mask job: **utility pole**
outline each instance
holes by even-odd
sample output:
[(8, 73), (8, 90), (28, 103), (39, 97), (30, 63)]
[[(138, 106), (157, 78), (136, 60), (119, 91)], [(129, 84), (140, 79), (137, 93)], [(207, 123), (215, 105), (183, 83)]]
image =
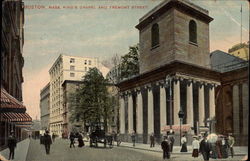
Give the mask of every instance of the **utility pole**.
[(240, 44), (242, 44), (242, 3), (241, 5), (241, 11), (240, 9), (241, 15), (241, 33), (240, 42), (241, 40)]

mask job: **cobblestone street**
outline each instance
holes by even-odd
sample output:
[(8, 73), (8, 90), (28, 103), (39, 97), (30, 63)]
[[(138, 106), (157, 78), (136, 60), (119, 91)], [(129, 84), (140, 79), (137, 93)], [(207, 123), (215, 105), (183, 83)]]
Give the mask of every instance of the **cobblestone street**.
[[(162, 160), (162, 153), (144, 150), (136, 149), (129, 147), (122, 147), (107, 148), (103, 148), (103, 144), (100, 144), (100, 148), (90, 148), (87, 142), (85, 147), (81, 148), (76, 147), (74, 148), (69, 148), (69, 140), (57, 139), (54, 144), (52, 144), (51, 148), (50, 155), (46, 155), (44, 146), (39, 144), (39, 140), (31, 140), (29, 148), (27, 157), (26, 161), (44, 161), (42, 160), (51, 161), (85, 161), (83, 160), (90, 161), (104, 160), (111, 161), (127, 161), (149, 160), (154, 161)], [(180, 155), (176, 154), (172, 154), (170, 160), (197, 160), (202, 160), (201, 156), (196, 159), (192, 158), (190, 154), (184, 154)], [(222, 159), (225, 160), (242, 160), (243, 156), (237, 156), (233, 158)]]

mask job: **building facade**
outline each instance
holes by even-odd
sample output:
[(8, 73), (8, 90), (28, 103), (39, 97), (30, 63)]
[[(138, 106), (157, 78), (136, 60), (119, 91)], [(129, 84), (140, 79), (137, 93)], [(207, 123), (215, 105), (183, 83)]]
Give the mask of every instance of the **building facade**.
[(2, 8), (2, 15), (3, 15), (2, 19), (1, 52), (1, 84), (6, 91), (11, 95), (17, 99), (17, 100), (22, 101), (22, 90), (23, 76), (22, 71), (24, 64), (23, 52), (24, 38), (24, 31), (23, 27), (24, 23), (24, 3), (21, 1), (3, 1)]
[(219, 71), (221, 74), (221, 85), (216, 90), (216, 111), (217, 121), (216, 132), (220, 134), (224, 134), (233, 133), (235, 137), (236, 141), (235, 145), (242, 146), (248, 146), (248, 134), (249, 102), (249, 93), (247, 89), (249, 88), (248, 71), (248, 67), (249, 63), (245, 60), (227, 53), (218, 50), (211, 53), (211, 65), (213, 69)]
[(242, 43), (234, 45), (233, 47), (228, 50), (229, 54), (233, 55), (234, 56), (238, 57), (245, 60), (249, 60), (249, 42), (247, 43)]
[(1, 78), (0, 117), (0, 149), (6, 148), (7, 143), (7, 139), (11, 131), (14, 131), (15, 135), (19, 141), (27, 137), (27, 132), (26, 128), (30, 126), (32, 118), (26, 113), (26, 108), (23, 104), (22, 90), (23, 76), (22, 70), (24, 65), (23, 51), (24, 37), (24, 31), (23, 27), (24, 23), (24, 3), (20, 0), (15, 1), (11, 1), (3, 0), (2, 3), (2, 14), (1, 47)]
[[(134, 131), (137, 133), (138, 141), (145, 143), (149, 142), (149, 134), (154, 133), (159, 143), (162, 136), (170, 129), (174, 130), (178, 137), (180, 123), (183, 124), (182, 131), (190, 135), (201, 132), (202, 127), (206, 127), (207, 121), (215, 119), (215, 89), (220, 83), (219, 73), (210, 69), (209, 48), (209, 24), (213, 19), (208, 15), (208, 11), (187, 1), (173, 0), (166, 0), (150, 11), (139, 20), (139, 24), (135, 27), (139, 30), (140, 36), (140, 75), (136, 77), (120, 82), (118, 85), (120, 89), (120, 133), (124, 135), (124, 140), (130, 141), (130, 134)], [(179, 111), (184, 111), (184, 117), (181, 121), (178, 115)], [(211, 132), (215, 129), (214, 124), (211, 124)]]
[[(244, 113), (248, 111), (248, 93), (244, 90), (248, 83), (247, 64), (242, 65), (243, 60), (236, 59), (231, 57), (227, 59), (220, 57), (222, 61), (214, 53), (210, 58), (209, 47), (209, 24), (213, 19), (208, 15), (208, 11), (188, 1), (182, 0), (165, 0), (142, 17), (136, 27), (139, 31), (140, 36), (140, 75), (123, 81), (118, 84), (120, 97), (119, 122), (119, 130), (124, 141), (131, 141), (131, 133), (135, 131), (137, 135), (137, 142), (148, 143), (150, 134), (154, 133), (157, 142), (161, 142), (162, 136), (168, 131), (174, 130), (177, 141), (183, 132), (187, 135), (189, 145), (191, 142), (191, 135), (207, 132), (211, 133), (215, 132), (226, 135), (232, 131), (237, 138), (235, 144), (242, 145), (247, 139), (248, 113)], [(230, 63), (237, 63), (232, 68), (230, 64), (223, 64), (223, 61), (230, 61)], [(180, 118), (179, 112), (184, 112), (184, 116)], [(176, 141), (176, 145), (180, 144)]]
[(83, 122), (75, 121), (74, 122), (70, 121), (71, 114), (70, 110), (71, 110), (72, 103), (71, 102), (72, 97), (76, 91), (80, 88), (83, 83), (82, 81), (69, 80), (65, 80), (62, 85), (63, 93), (63, 130), (63, 137), (67, 138), (68, 137), (70, 132), (73, 131), (83, 131), (84, 129)]
[(50, 77), (50, 131), (61, 137), (63, 132), (63, 125), (64, 120), (63, 115), (64, 111), (63, 106), (63, 92), (62, 85), (65, 80), (77, 80), (79, 81), (83, 79), (85, 74), (87, 73), (90, 68), (97, 67), (98, 69), (98, 59), (96, 58), (92, 58), (80, 57), (74, 56), (60, 55), (52, 66), (49, 71)]
[(50, 112), (49, 114), (50, 102), (50, 83), (48, 83), (40, 92), (40, 115), (41, 125), (41, 129), (44, 130), (49, 129), (49, 118)]

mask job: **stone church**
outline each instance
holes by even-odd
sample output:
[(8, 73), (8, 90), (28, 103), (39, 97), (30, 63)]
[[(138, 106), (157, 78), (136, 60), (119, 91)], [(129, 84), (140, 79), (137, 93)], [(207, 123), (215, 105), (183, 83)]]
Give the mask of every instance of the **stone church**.
[[(200, 133), (204, 130), (211, 132), (215, 132), (216, 116), (216, 111), (215, 107), (216, 101), (216, 88), (221, 85), (221, 76), (220, 72), (213, 70), (210, 64), (209, 41), (209, 23), (214, 19), (209, 16), (208, 11), (196, 5), (184, 0), (166, 0), (161, 3), (139, 19), (139, 24), (135, 27), (139, 30), (140, 68), (140, 73), (139, 75), (123, 81), (118, 84), (120, 90), (119, 131), (124, 141), (131, 141), (131, 134), (136, 131), (137, 142), (145, 143), (149, 143), (149, 136), (154, 133), (157, 142), (161, 141), (163, 135), (170, 130), (174, 130), (177, 140), (181, 133), (185, 133), (190, 138), (192, 135)], [(178, 115), (179, 111), (183, 111), (184, 116), (181, 120)]]

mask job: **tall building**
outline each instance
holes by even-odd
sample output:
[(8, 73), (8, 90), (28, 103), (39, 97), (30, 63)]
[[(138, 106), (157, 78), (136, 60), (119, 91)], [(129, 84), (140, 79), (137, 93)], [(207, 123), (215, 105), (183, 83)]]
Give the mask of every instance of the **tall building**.
[(41, 125), (41, 129), (44, 130), (49, 129), (49, 118), (50, 112), (49, 114), (50, 102), (50, 83), (48, 83), (40, 92), (40, 115)]
[(63, 130), (63, 122), (64, 120), (63, 115), (64, 111), (63, 104), (63, 90), (62, 85), (65, 80), (72, 80), (78, 81), (82, 80), (84, 76), (88, 71), (90, 68), (97, 67), (98, 69), (98, 59), (96, 58), (92, 58), (80, 57), (74, 56), (60, 55), (52, 66), (49, 71), (50, 77), (50, 131), (60, 136), (62, 136)]
[(234, 45), (233, 47), (228, 50), (229, 54), (233, 55), (234, 56), (238, 57), (245, 60), (249, 60), (249, 42), (247, 43), (242, 43)]
[(26, 112), (26, 108), (23, 104), (22, 90), (23, 76), (22, 70), (24, 65), (23, 51), (24, 37), (24, 31), (23, 27), (24, 23), (24, 3), (20, 0), (12, 1), (2, 0), (2, 14), (1, 47), (1, 80), (0, 121), (0, 149), (7, 145), (7, 139), (12, 129), (15, 133), (16, 137), (20, 140), (24, 139), (27, 135), (25, 128), (29, 127), (31, 123), (32, 119)]

